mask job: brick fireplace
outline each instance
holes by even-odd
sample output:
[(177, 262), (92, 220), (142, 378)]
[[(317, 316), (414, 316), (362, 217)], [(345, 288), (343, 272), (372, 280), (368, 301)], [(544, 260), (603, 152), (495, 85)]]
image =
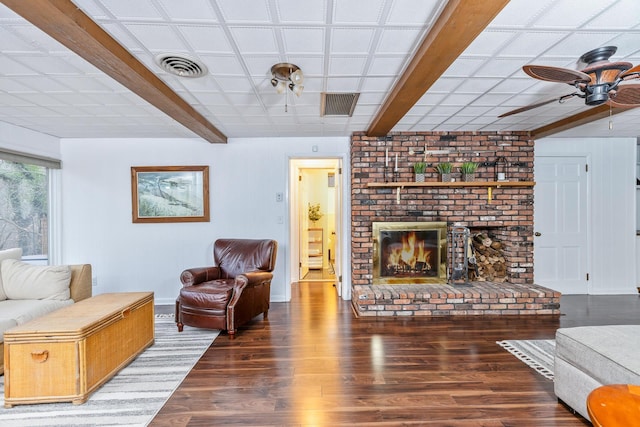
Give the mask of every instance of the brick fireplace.
[[(559, 314), (559, 293), (533, 284), (533, 185), (509, 185), (509, 182), (533, 182), (534, 143), (525, 132), (401, 132), (382, 137), (368, 137), (362, 133), (353, 133), (351, 146), (352, 264), (352, 303), (358, 315), (369, 316), (391, 315), (506, 314)], [(379, 266), (374, 266), (375, 245), (374, 224), (387, 223), (444, 223), (448, 227), (467, 227), (473, 232), (481, 232), (501, 242), (506, 266), (506, 283), (481, 282), (453, 285), (440, 282), (407, 280), (397, 277), (385, 282), (377, 280)], [(430, 186), (402, 186), (401, 182), (414, 182), (413, 162), (427, 162), (426, 183), (441, 181), (434, 165), (446, 161), (454, 164), (453, 183)], [(461, 179), (458, 169), (465, 160), (479, 163), (474, 184), (459, 186)], [(504, 185), (488, 186), (481, 183), (496, 180), (495, 162), (499, 157), (506, 160), (507, 181)], [(394, 173), (397, 155), (398, 170)]]

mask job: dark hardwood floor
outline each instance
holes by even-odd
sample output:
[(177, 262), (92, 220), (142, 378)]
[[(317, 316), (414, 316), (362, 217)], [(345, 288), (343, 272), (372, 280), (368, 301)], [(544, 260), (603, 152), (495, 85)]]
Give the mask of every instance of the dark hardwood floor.
[(496, 341), (507, 339), (552, 339), (558, 327), (619, 323), (640, 324), (640, 299), (637, 295), (617, 296), (565, 296), (561, 302), (562, 316), (413, 318), (355, 318), (349, 302), (339, 300), (331, 283), (303, 282), (293, 285), (291, 303), (272, 303), (268, 322), (258, 317), (231, 340), (225, 335), (219, 336), (149, 426), (338, 426), (342, 425), (385, 426), (414, 425), (437, 426), (546, 426), (582, 426), (590, 424), (558, 402), (553, 393), (553, 384), (497, 345)]

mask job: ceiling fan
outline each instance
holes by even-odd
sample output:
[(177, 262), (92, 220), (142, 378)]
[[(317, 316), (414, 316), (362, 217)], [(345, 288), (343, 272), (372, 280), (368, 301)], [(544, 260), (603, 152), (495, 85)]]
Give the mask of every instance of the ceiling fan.
[(555, 102), (562, 103), (573, 97), (579, 97), (585, 99), (585, 105), (594, 106), (606, 103), (612, 107), (629, 108), (640, 106), (640, 82), (631, 83), (627, 81), (640, 78), (640, 65), (634, 66), (628, 62), (610, 62), (609, 58), (617, 51), (617, 46), (605, 46), (590, 51), (580, 56), (580, 63), (587, 64), (583, 69), (578, 70), (542, 65), (524, 65), (522, 70), (530, 76), (543, 81), (566, 83), (573, 86), (578, 90), (571, 93), (519, 108), (500, 115), (499, 118), (505, 117)]

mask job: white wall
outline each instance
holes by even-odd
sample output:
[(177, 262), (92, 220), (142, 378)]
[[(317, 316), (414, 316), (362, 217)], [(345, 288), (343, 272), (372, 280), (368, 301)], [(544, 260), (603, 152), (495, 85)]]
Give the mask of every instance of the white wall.
[(629, 294), (636, 293), (636, 259), (635, 238), (636, 234), (635, 213), (636, 205), (635, 196), (636, 138), (546, 138), (535, 142), (535, 156), (554, 154), (577, 154), (587, 156), (589, 164), (589, 223), (590, 243), (589, 253), (590, 263), (590, 294)]
[[(173, 304), (180, 286), (179, 275), (184, 268), (212, 265), (212, 244), (215, 239), (223, 237), (256, 238), (271, 238), (278, 241), (279, 249), (272, 287), (272, 301), (290, 300), (288, 254), (288, 171), (287, 164), (290, 156), (310, 155), (313, 145), (318, 145), (318, 156), (347, 156), (349, 152), (349, 138), (255, 138), (229, 139), (228, 144), (210, 144), (200, 139), (61, 139), (62, 167), (63, 262), (68, 263), (91, 263), (97, 280), (94, 293), (152, 290), (158, 304)], [(130, 166), (166, 166), (170, 165), (209, 165), (210, 172), (211, 222), (205, 223), (133, 224), (132, 217)], [(285, 202), (276, 202), (276, 192), (286, 193)], [(349, 249), (350, 241), (345, 232), (344, 247)], [(277, 220), (278, 216), (287, 218), (281, 225)], [(349, 223), (349, 216), (345, 216), (345, 223)]]
[(30, 154), (56, 159), (60, 159), (60, 144), (59, 139), (51, 136), (6, 123), (0, 121), (0, 147), (16, 152)]

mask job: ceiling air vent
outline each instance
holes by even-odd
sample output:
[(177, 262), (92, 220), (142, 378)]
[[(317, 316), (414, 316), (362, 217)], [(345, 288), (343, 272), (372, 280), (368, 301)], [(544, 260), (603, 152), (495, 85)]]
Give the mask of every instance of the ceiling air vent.
[(355, 108), (360, 93), (327, 93), (323, 92), (321, 100), (321, 116), (346, 116), (351, 117)]
[(194, 59), (182, 55), (170, 54), (161, 54), (156, 57), (156, 63), (164, 70), (172, 74), (182, 77), (192, 77), (190, 78), (200, 77), (208, 73), (205, 65)]

